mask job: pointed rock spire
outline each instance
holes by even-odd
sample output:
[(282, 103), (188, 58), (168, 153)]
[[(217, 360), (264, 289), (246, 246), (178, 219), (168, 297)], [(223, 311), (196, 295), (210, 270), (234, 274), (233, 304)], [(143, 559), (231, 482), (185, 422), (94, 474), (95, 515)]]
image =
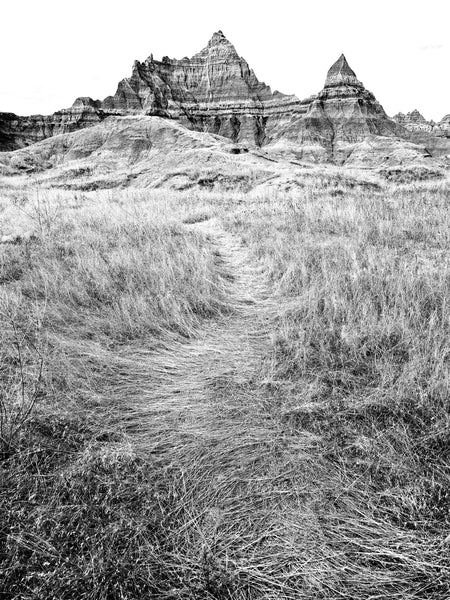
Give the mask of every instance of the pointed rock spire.
[(411, 121), (418, 123), (426, 123), (426, 121), (422, 114), (416, 109), (415, 109), (409, 114)]
[(208, 43), (207, 48), (210, 52), (217, 53), (228, 53), (232, 55), (237, 56), (236, 50), (232, 43), (227, 39), (221, 30), (215, 32), (212, 37)]
[(354, 71), (350, 67), (344, 54), (341, 54), (338, 60), (331, 67), (328, 72), (325, 84), (325, 88), (337, 86), (348, 85), (359, 87), (364, 87), (362, 83), (358, 80)]
[(212, 37), (208, 43), (208, 47), (225, 44), (230, 44), (230, 43), (225, 36), (221, 30), (215, 32)]
[(205, 48), (199, 53), (192, 58), (197, 58), (216, 57), (220, 59), (240, 59), (235, 48), (225, 36), (221, 30), (215, 32)]

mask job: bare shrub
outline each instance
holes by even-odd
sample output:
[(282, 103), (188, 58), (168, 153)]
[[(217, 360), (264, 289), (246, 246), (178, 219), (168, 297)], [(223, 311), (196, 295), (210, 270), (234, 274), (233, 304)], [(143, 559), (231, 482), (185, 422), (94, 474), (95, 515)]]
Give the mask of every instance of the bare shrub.
[(19, 321), (16, 309), (9, 303), (3, 301), (0, 312), (0, 320), (2, 325), (1, 334), (0, 366), (1, 370), (0, 379), (0, 455), (3, 459), (14, 452), (32, 416), (35, 405), (42, 391), (44, 359), (45, 352), (41, 337), (41, 322), (36, 322), (23, 326)]
[(445, 177), (444, 172), (438, 169), (434, 169), (427, 167), (416, 166), (411, 168), (405, 167), (380, 169), (379, 174), (386, 180), (393, 183), (402, 184), (414, 183), (414, 182), (431, 180), (442, 179)]

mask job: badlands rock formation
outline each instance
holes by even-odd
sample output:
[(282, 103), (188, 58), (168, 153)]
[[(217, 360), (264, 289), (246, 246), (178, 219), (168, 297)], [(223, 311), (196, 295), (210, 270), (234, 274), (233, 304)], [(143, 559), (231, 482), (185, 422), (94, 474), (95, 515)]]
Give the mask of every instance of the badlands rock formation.
[(393, 118), (396, 122), (400, 124), (408, 130), (414, 132), (426, 132), (439, 137), (445, 137), (450, 138), (450, 114), (445, 116), (441, 121), (437, 123), (433, 121), (427, 121), (416, 108), (415, 110), (406, 114), (400, 113), (396, 114)]
[(424, 118), (418, 110), (414, 110), (408, 114), (399, 113), (392, 118), (404, 127), (409, 132), (411, 141), (419, 145), (425, 146), (433, 156), (450, 158), (450, 115), (446, 115), (440, 122), (428, 121)]
[(367, 136), (393, 136), (404, 137), (406, 133), (404, 128), (390, 119), (372, 93), (366, 90), (349, 65), (344, 55), (341, 55), (328, 72), (323, 90), (316, 96), (311, 98), (304, 113), (293, 118), (286, 126), (275, 131), (272, 141), (289, 140), (291, 144), (308, 149), (317, 155), (322, 148), (322, 157), (341, 163), (350, 155), (356, 144), (363, 141)]
[(273, 93), (267, 85), (260, 82), (245, 60), (239, 56), (234, 47), (220, 31), (213, 35), (206, 48), (192, 57), (179, 60), (164, 57), (162, 61), (155, 61), (152, 55), (142, 63), (135, 61), (131, 77), (120, 82), (115, 95), (104, 100), (101, 106), (108, 111), (112, 109), (121, 113), (134, 111), (176, 119), (189, 128), (219, 134), (238, 142), (243, 141), (261, 146), (264, 142), (267, 119), (280, 113), (287, 114), (301, 103), (295, 96), (287, 96), (277, 92)]
[[(100, 101), (85, 97), (76, 99), (72, 107), (49, 116), (18, 117), (11, 114), (0, 113), (0, 150), (15, 150), (56, 135), (69, 133), (102, 123), (105, 119), (134, 115), (155, 116), (176, 121), (187, 129), (219, 135), (254, 149), (261, 148), (268, 158), (288, 157), (292, 160), (332, 161), (341, 164), (349, 158), (357, 145), (362, 143), (369, 136), (381, 138), (370, 147), (377, 148), (376, 161), (392, 147), (387, 142), (383, 150), (383, 140), (394, 137), (400, 147), (403, 140), (420, 142), (441, 153), (447, 146), (428, 142), (432, 135), (417, 140), (412, 138), (413, 133), (401, 124), (389, 118), (372, 93), (365, 89), (343, 55), (330, 68), (322, 92), (304, 100), (272, 91), (267, 85), (259, 81), (249, 65), (220, 31), (215, 33), (205, 48), (191, 58), (155, 60), (152, 55), (143, 62), (135, 61), (131, 76), (121, 81), (115, 94)], [(424, 156), (424, 149), (417, 147), (418, 156)]]
[(394, 115), (393, 120), (400, 124), (404, 127), (412, 131), (416, 130), (420, 130), (431, 131), (434, 123), (426, 121), (422, 114), (416, 109), (406, 114), (400, 113)]
[(234, 47), (220, 31), (215, 33), (205, 48), (190, 59), (186, 58), (178, 60), (165, 57), (160, 61), (155, 60), (151, 54), (144, 62), (135, 61), (131, 77), (121, 80), (114, 96), (110, 96), (101, 101), (88, 98), (78, 98), (70, 109), (63, 110), (48, 117), (37, 116), (25, 117), (0, 113), (0, 150), (9, 150), (22, 147), (56, 134), (69, 132), (97, 123), (107, 116), (115, 115), (140, 114), (176, 119), (190, 129), (209, 132), (227, 137), (236, 142), (245, 141), (249, 144), (259, 146), (264, 144), (267, 120), (272, 116), (275, 121), (301, 109), (303, 104), (298, 98), (271, 91), (270, 87), (259, 81), (245, 60), (239, 56)]

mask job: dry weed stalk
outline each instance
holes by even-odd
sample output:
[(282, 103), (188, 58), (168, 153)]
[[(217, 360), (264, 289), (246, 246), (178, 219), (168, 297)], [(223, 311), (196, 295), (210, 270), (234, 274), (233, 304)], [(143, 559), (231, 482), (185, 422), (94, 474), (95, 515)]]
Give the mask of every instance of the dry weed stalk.
[(41, 324), (38, 320), (32, 333), (21, 328), (16, 319), (11, 313), (1, 311), (0, 316), (5, 324), (9, 325), (9, 348), (3, 353), (2, 362), (3, 379), (0, 389), (0, 456), (4, 458), (11, 455), (32, 414), (42, 389), (45, 353), (42, 346), (41, 333)]

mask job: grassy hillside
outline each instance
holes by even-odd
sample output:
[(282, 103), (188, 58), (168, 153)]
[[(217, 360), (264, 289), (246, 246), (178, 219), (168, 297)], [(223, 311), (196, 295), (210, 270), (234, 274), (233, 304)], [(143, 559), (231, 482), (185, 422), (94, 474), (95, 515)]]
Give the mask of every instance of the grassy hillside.
[[(449, 182), (443, 179), (404, 183), (331, 169), (306, 171), (295, 193), (227, 194), (171, 194), (118, 191), (78, 194), (33, 188), (22, 191), (3, 180), (0, 234), (33, 229), (38, 238), (22, 244), (0, 246), (0, 318), (1, 322), (0, 403), (0, 598), (130, 599), (148, 597), (165, 599), (350, 598), (444, 599), (450, 595), (449, 430), (450, 237)], [(158, 451), (147, 451), (127, 427), (132, 406), (145, 387), (162, 385), (155, 373), (138, 370), (134, 387), (127, 379), (137, 348), (151, 356), (172, 351), (175, 374), (179, 347), (188, 351), (204, 332), (226, 326), (239, 316), (232, 296), (237, 276), (217, 242), (195, 225), (216, 217), (267, 280), (269, 298), (261, 309), (268, 337), (250, 366), (231, 363), (245, 336), (236, 341), (236, 348), (210, 348), (226, 362), (221, 378), (204, 372), (205, 404), (196, 436), (172, 435), (164, 448), (164, 430), (158, 432)]]

